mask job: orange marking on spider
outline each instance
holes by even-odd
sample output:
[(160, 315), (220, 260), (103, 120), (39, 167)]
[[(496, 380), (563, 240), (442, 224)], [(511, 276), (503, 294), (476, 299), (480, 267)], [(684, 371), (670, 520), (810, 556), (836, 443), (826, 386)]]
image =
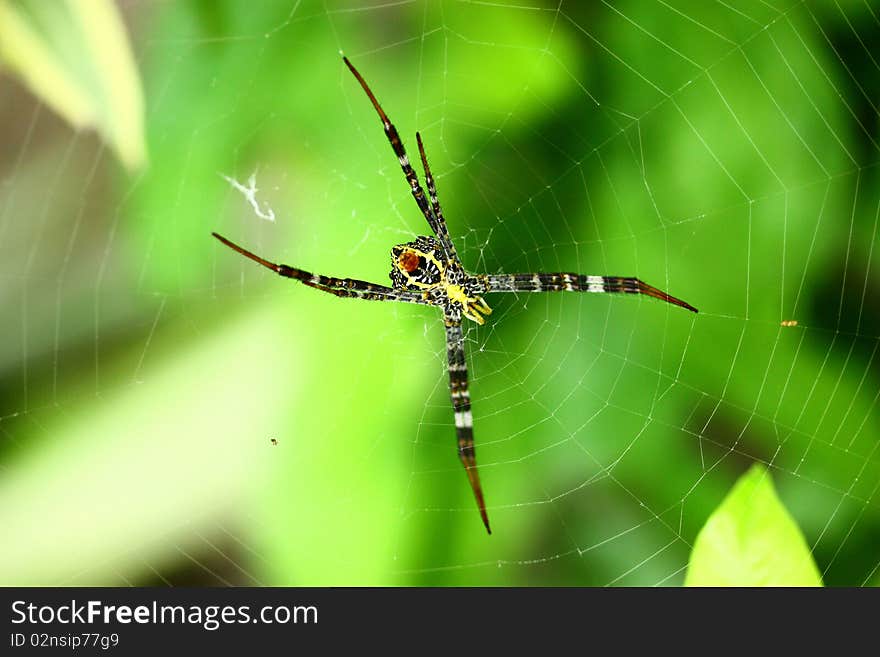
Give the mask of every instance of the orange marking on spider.
[(399, 257), (398, 261), (402, 270), (411, 273), (417, 269), (419, 265), (419, 256), (411, 251), (404, 251)]

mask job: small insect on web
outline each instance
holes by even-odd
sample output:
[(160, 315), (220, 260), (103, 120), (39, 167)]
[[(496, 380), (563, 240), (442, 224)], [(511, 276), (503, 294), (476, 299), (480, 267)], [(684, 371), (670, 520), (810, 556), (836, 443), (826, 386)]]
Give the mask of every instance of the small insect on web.
[(266, 260), (215, 233), (211, 234), (232, 249), (282, 276), (294, 279), (310, 287), (341, 297), (381, 301), (395, 301), (433, 306), (442, 310), (445, 327), (449, 386), (456, 430), (459, 457), (464, 467), (486, 530), (492, 534), (476, 463), (470, 398), (462, 326), (463, 317), (482, 325), (492, 310), (483, 298), (485, 294), (520, 292), (555, 292), (560, 291), (639, 294), (652, 297), (697, 313), (697, 308), (633, 277), (552, 273), (472, 274), (463, 267), (447, 229), (420, 134), (415, 133), (425, 177), (427, 197), (409, 160), (399, 135), (363, 78), (347, 58), (342, 58), (369, 98), (383, 125), (385, 133), (398, 159), (413, 196), (434, 235), (418, 237), (412, 241), (391, 248), (391, 288), (355, 279), (326, 276)]

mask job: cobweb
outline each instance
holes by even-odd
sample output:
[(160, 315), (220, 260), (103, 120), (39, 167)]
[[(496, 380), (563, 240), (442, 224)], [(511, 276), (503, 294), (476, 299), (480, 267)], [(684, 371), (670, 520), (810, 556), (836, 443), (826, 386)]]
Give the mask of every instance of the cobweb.
[[(0, 194), (0, 292), (1, 296), (0, 521), (7, 536), (0, 582), (65, 584), (357, 584), (680, 585), (695, 535), (736, 479), (754, 462), (765, 463), (828, 584), (868, 585), (880, 576), (880, 472), (878, 219), (880, 6), (868, 1), (651, 2), (122, 3), (144, 79), (151, 164), (142, 174), (125, 175), (93, 134), (73, 132), (8, 78), (1, 104), (4, 140)], [(448, 222), (466, 268), (486, 272), (557, 271), (636, 276), (699, 307), (699, 316), (649, 300), (573, 294), (493, 296), (490, 322), (466, 330), (477, 451), (494, 534), (486, 537), (456, 455), (441, 323), (433, 309), (342, 301), (273, 277), (209, 239), (213, 229), (269, 258), (325, 274), (386, 282), (389, 247), (427, 232), (371, 107), (341, 62), (340, 51), (358, 65), (413, 152), (415, 129), (422, 132)]]

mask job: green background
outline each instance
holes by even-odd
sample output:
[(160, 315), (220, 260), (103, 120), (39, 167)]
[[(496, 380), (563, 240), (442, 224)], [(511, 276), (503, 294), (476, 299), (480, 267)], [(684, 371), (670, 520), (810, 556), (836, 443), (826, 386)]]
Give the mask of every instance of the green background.
[[(880, 268), (877, 261), (880, 64), (880, 9), (876, 2), (649, 2), (508, 4), (457, 2), (329, 3), (325, 2), (121, 2), (143, 84), (148, 166), (128, 172), (92, 132), (72, 130), (9, 76), (0, 77), (0, 522), (0, 582), (7, 584), (586, 585), (681, 585), (696, 534), (741, 474), (754, 462), (765, 463), (828, 585), (877, 584), (880, 559), (880, 420), (877, 352), (880, 336)], [(341, 300), (275, 277), (209, 238), (215, 230), (271, 259), (326, 274), (387, 282), (389, 247), (427, 231), (370, 104), (340, 59), (341, 50), (360, 68), (414, 155), (416, 129), (423, 135), (449, 226), (465, 265), (475, 272), (558, 271), (637, 276), (699, 307), (699, 316), (649, 300), (566, 294), (489, 298), (495, 312), (484, 327), (466, 327), (478, 457), (494, 534), (486, 537), (458, 460), (445, 376), (442, 324), (435, 309)], [(252, 172), (276, 222), (262, 220), (220, 174), (245, 182)]]

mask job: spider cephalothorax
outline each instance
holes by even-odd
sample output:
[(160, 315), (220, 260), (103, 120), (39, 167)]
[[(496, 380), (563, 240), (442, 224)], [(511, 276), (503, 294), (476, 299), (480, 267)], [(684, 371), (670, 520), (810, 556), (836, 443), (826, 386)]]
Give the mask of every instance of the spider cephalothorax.
[(410, 163), (399, 135), (365, 81), (348, 60), (343, 59), (371, 101), (381, 120), (387, 137), (397, 157), (417, 204), (436, 237), (419, 236), (414, 241), (392, 247), (391, 288), (359, 280), (321, 275), (266, 260), (214, 233), (221, 242), (243, 255), (283, 276), (297, 280), (305, 285), (339, 297), (394, 301), (439, 307), (444, 313), (450, 396), (453, 408), (459, 458), (464, 466), (486, 530), (491, 532), (476, 463), (464, 333), (461, 324), (463, 316), (482, 325), (491, 310), (481, 296), (489, 293), (570, 292), (638, 294), (648, 296), (697, 312), (696, 308), (634, 277), (604, 276), (563, 273), (470, 274), (464, 270), (447, 229), (420, 135), (416, 136), (425, 176), (427, 195)]
[(444, 253), (441, 243), (434, 237), (420, 236), (415, 241), (397, 245), (391, 249), (392, 268), (389, 275), (395, 288), (412, 291), (421, 291), (425, 299), (444, 308), (445, 315), (454, 321), (460, 321), (463, 316), (481, 324), (485, 323), (484, 316), (493, 312), (480, 295), (488, 290), (488, 285), (478, 277), (467, 274), (458, 263), (450, 261)]

